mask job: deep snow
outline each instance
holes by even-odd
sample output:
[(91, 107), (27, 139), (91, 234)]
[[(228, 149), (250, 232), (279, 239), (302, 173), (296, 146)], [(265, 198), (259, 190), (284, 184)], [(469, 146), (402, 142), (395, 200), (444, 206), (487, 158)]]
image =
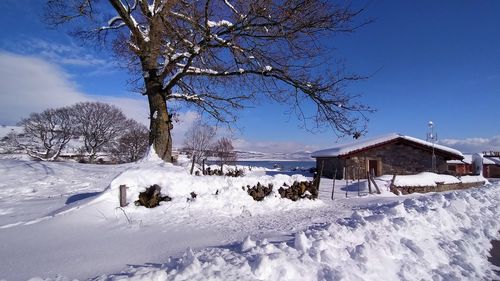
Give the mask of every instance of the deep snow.
[[(303, 180), (303, 176), (267, 176), (264, 169), (251, 169), (244, 178), (204, 177), (189, 176), (187, 168), (174, 166), (152, 159), (143, 162), (123, 165), (88, 165), (73, 163), (48, 163), (17, 160), (0, 160), (0, 251), (0, 280), (25, 280), (32, 277), (63, 280), (95, 278), (101, 280), (131, 279), (136, 280), (236, 280), (309, 280), (313, 279), (334, 280), (418, 280), (453, 280), (490, 279), (493, 273), (486, 257), (490, 239), (498, 238), (499, 185), (442, 194), (413, 195), (398, 197), (382, 188), (383, 194), (367, 196), (364, 184), (336, 181), (335, 199), (330, 201), (332, 180), (321, 179), (320, 200), (296, 203), (280, 198), (275, 194), (261, 202), (254, 202), (241, 188), (242, 184), (273, 183), (276, 189), (284, 182)], [(175, 199), (155, 209), (147, 209), (133, 205), (134, 196), (146, 186), (157, 182), (165, 188), (161, 190)], [(117, 186), (127, 184), (130, 204), (122, 209), (118, 207)], [(195, 201), (186, 201), (191, 190), (199, 194)], [(387, 183), (381, 179), (379, 185)]]
[(241, 244), (228, 247), (207, 248), (197, 252), (188, 249), (180, 259), (172, 259), (162, 265), (134, 267), (115, 275), (99, 277), (95, 280), (281, 280), (493, 280), (496, 276), (487, 260), (491, 239), (498, 236), (498, 191), (493, 187), (445, 194), (435, 194), (388, 204), (370, 206), (356, 210), (349, 218), (341, 219), (331, 223), (315, 225), (294, 234), (293, 238), (273, 243), (263, 240), (256, 242), (247, 237)]

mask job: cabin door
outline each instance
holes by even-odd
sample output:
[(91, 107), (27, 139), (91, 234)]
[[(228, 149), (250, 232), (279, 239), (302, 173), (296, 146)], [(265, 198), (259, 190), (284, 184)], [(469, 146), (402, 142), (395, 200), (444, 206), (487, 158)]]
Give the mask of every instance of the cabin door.
[(378, 160), (369, 160), (368, 165), (369, 171), (371, 175), (373, 171), (375, 177), (381, 176), (379, 174)]

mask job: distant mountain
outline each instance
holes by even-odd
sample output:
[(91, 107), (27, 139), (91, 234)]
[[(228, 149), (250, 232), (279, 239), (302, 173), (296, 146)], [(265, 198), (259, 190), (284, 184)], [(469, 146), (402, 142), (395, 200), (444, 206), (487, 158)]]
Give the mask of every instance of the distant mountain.
[(268, 153), (252, 151), (246, 151), (236, 150), (237, 155), (239, 160), (279, 160), (302, 161), (313, 161), (314, 159), (310, 157), (311, 153), (310, 151), (299, 151), (291, 153), (282, 153), (278, 152), (274, 153)]

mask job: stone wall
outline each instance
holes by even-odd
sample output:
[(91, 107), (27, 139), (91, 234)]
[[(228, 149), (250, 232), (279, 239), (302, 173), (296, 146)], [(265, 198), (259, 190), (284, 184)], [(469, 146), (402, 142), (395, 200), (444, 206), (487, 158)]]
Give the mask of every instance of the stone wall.
[(500, 178), (500, 168), (499, 166), (491, 165), (485, 165), (487, 170), (487, 171), (488, 172), (483, 174), (487, 177), (494, 178)]
[(414, 193), (443, 192), (441, 191), (445, 191), (467, 189), (484, 185), (485, 183), (484, 181), (480, 181), (482, 182), (467, 183), (445, 184), (437, 183), (437, 186), (406, 186), (402, 187), (394, 186), (391, 191), (397, 195), (401, 194), (404, 195)]

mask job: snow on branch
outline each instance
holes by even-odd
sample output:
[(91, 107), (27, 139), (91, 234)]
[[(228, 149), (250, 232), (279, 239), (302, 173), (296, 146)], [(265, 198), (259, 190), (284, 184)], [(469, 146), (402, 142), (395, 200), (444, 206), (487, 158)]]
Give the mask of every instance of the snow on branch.
[(224, 3), (236, 14), (240, 16), (240, 18), (241, 18), (245, 17), (237, 11), (239, 10), (235, 10), (237, 9), (227, 0), (224, 0)]
[(171, 93), (171, 94), (166, 95), (166, 100), (175, 99), (193, 102), (203, 102), (204, 100), (199, 95), (193, 94), (192, 95), (188, 94), (175, 93)]
[(120, 16), (115, 16), (109, 20), (106, 26), (103, 26), (98, 29), (98, 31), (101, 31), (113, 29), (118, 29), (122, 27), (126, 26), (126, 24)]
[(137, 5), (130, 7), (127, 2), (127, 6), (120, 0), (109, 0), (110, 4), (114, 7), (120, 17), (131, 31), (135, 38), (141, 42), (146, 42), (150, 40), (148, 36), (147, 31), (140, 27), (137, 21), (132, 14)]
[(192, 23), (194, 23), (194, 22), (193, 18), (190, 17), (179, 12), (173, 11), (169, 11), (169, 14), (175, 17), (176, 18)]
[(226, 20), (221, 20), (216, 22), (209, 20), (207, 22), (208, 27), (212, 28), (215, 27), (223, 27), (221, 26), (228, 27), (232, 27), (233, 25), (234, 24)]

